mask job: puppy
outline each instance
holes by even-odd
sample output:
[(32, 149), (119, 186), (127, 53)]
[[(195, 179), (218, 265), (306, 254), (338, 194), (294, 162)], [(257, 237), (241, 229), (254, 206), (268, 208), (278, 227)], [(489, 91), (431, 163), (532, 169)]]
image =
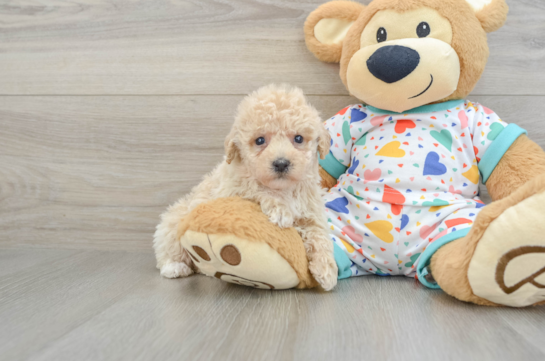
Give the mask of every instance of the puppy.
[(337, 267), (333, 254), (333, 244), (328, 236), (320, 185), (318, 152), (323, 159), (329, 152), (330, 136), (324, 128), (318, 113), (306, 100), (301, 90), (294, 87), (269, 85), (258, 90), (246, 97), (239, 105), (233, 127), (225, 141), (226, 157), (198, 186), (163, 213), (154, 236), (153, 244), (157, 261), (157, 266), (164, 277), (171, 278), (190, 276), (193, 272), (192, 261), (186, 250), (181, 247), (177, 234), (177, 227), (180, 221), (200, 203), (222, 197), (238, 196), (257, 202), (272, 222), (283, 228), (295, 227), (302, 237), (309, 261), (309, 268), (316, 281), (326, 290), (331, 290), (337, 283)]

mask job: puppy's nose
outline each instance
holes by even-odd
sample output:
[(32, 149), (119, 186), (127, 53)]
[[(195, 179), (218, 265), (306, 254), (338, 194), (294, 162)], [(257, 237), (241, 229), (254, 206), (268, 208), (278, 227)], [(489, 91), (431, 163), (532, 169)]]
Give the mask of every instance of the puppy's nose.
[(291, 163), (290, 161), (284, 158), (278, 158), (280, 159), (276, 159), (272, 164), (275, 172), (278, 173), (283, 173), (287, 172)]
[(410, 48), (397, 45), (380, 47), (367, 61), (367, 66), (370, 72), (377, 78), (389, 84), (396, 82), (406, 77), (414, 71), (418, 65), (420, 60), (420, 57), (418, 52)]

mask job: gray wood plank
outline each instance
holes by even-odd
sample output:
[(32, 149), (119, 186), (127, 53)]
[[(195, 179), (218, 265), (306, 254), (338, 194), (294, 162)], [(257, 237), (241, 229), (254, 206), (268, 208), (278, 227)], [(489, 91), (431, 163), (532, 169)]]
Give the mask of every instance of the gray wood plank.
[[(242, 96), (104, 97), (37, 96), (33, 97), (0, 97), (0, 212), (1, 246), (10, 248), (36, 245), (73, 248), (148, 250), (152, 234), (160, 213), (171, 203), (190, 190), (223, 157), (223, 140), (231, 125), (235, 109)], [(516, 123), (528, 130), (532, 138), (545, 147), (545, 128), (539, 120), (545, 112), (545, 97), (503, 97), (489, 96), (472, 98), (497, 111), (508, 122)], [(311, 96), (310, 100), (327, 118), (356, 100), (346, 96)]]
[[(37, 265), (10, 277), (0, 279), (0, 360), (7, 360), (180, 360), (324, 360), (328, 359), (435, 360), (447, 359), (482, 360), (543, 360), (545, 351), (539, 341), (545, 337), (545, 306), (521, 310), (481, 307), (462, 303), (438, 291), (426, 289), (413, 280), (401, 277), (384, 278), (371, 276), (342, 281), (332, 293), (313, 291), (263, 291), (229, 284), (200, 275), (178, 280), (162, 279), (154, 268), (151, 252), (144, 254), (114, 251), (81, 251), (69, 259), (62, 258), (50, 264)], [(40, 250), (25, 250), (29, 259), (40, 258)], [(7, 256), (14, 250), (1, 250)]]
[(75, 250), (53, 249), (41, 249), (38, 251), (30, 252), (24, 249), (15, 249), (7, 251), (0, 250), (0, 277), (4, 278), (9, 275), (22, 272), (29, 268), (44, 265), (49, 265), (58, 260), (69, 258), (77, 254), (79, 251)]
[[(303, 38), (303, 24), (307, 15), (324, 0), (261, 1), (237, 0), (128, 1), (122, 0), (113, 3), (88, 0), (76, 0), (44, 3), (37, 0), (10, 2), (0, 8), (0, 94), (244, 94), (268, 82), (287, 82), (300, 86), (310, 94), (347, 94), (338, 76), (338, 66), (320, 63), (306, 49)], [(490, 36), (491, 57), (487, 70), (473, 94), (480, 95), (545, 95), (544, 85), (545, 4), (540, 0), (510, 0), (511, 11), (506, 27)]]
[[(93, 317), (102, 312), (139, 283), (145, 274), (155, 274), (152, 254), (129, 254), (125, 252), (107, 252), (59, 250), (25, 250), (27, 266), (2, 277), (0, 283), (0, 360), (21, 360), (27, 358)], [(22, 250), (4, 250), (0, 251), (4, 258), (14, 257), (21, 258)], [(47, 262), (43, 262), (43, 253), (51, 257)], [(28, 266), (33, 260), (36, 265)]]

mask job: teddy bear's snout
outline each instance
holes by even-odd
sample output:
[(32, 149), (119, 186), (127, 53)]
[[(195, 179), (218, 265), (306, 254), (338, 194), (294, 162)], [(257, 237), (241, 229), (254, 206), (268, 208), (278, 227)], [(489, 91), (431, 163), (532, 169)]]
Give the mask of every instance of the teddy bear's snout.
[(416, 69), (420, 62), (420, 56), (418, 52), (408, 47), (397, 45), (392, 45), (379, 48), (367, 61), (367, 66), (371, 74), (377, 78), (389, 84), (396, 82), (406, 77)]

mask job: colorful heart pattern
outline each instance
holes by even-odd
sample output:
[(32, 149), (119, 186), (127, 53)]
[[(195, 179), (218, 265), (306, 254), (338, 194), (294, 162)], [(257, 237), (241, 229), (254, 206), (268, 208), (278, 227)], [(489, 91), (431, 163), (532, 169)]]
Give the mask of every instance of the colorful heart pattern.
[(433, 224), (435, 225), (429, 226), (425, 225), (420, 228), (420, 236), (422, 239), (426, 239), (437, 227), (437, 224)]
[(408, 129), (412, 129), (416, 127), (416, 125), (412, 120), (408, 119), (401, 119), (397, 121), (394, 129), (396, 134), (403, 134)]
[(344, 232), (348, 238), (355, 242), (359, 244), (361, 244), (363, 240), (363, 236), (359, 234), (357, 234), (353, 226), (346, 226), (342, 228), (342, 232)]
[(399, 215), (402, 209), (401, 205), (402, 206), (405, 202), (405, 198), (402, 193), (391, 187), (385, 184), (382, 200), (384, 203), (388, 203), (392, 205), (391, 210), (394, 215)]
[(466, 172), (462, 173), (462, 175), (472, 183), (474, 184), (478, 184), (479, 182), (479, 173), (478, 166), (474, 165)]
[(393, 229), (393, 225), (390, 222), (382, 220), (372, 222), (364, 224), (372, 233), (382, 241), (386, 243), (392, 243), (394, 239), (393, 235), (390, 233)]
[(351, 117), (350, 122), (351, 124), (354, 123), (360, 122), (366, 118), (367, 118), (368, 115), (360, 109), (353, 108), (351, 111)]
[(364, 184), (371, 181), (375, 181), (379, 180), (382, 174), (382, 170), (379, 168), (373, 169), (375, 170), (368, 169), (364, 171)]
[(365, 146), (366, 142), (366, 135), (368, 134), (364, 134), (361, 138), (356, 141), (355, 144), (357, 146)]
[(344, 122), (342, 128), (342, 133), (345, 146), (349, 142), (351, 141), (351, 137), (350, 126), (348, 122)]
[(355, 156), (352, 161), (350, 166), (347, 171), (348, 174), (354, 174), (354, 173), (358, 167), (360, 163), (359, 158), (358, 160)]
[(444, 129), (440, 132), (436, 131), (432, 131), (431, 130), (430, 135), (442, 145), (450, 152), (452, 147), (452, 144), (453, 140), (450, 131)]
[(333, 211), (345, 214), (348, 214), (349, 212), (348, 208), (345, 207), (349, 204), (348, 200), (344, 197), (340, 198), (338, 198), (332, 201), (326, 203), (325, 206)]
[(505, 127), (502, 124), (498, 123), (492, 123), (490, 126), (490, 131), (487, 136), (487, 139), (492, 141), (496, 139), (500, 133), (504, 130)]
[(388, 143), (380, 149), (380, 151), (375, 155), (380, 156), (387, 157), (400, 158), (404, 157), (406, 153), (404, 150), (400, 149), (401, 143), (398, 141), (395, 141)]
[(478, 199), (480, 171), (479, 165), (489, 146), (510, 128), (492, 111), (479, 104), (466, 101), (452, 101), (443, 109), (428, 113), (388, 114), (381, 112), (377, 114), (361, 104), (346, 108), (324, 123), (331, 136), (331, 158), (320, 162), (325, 170), (335, 174), (345, 171), (338, 179), (338, 184), (325, 195), (325, 207), (331, 238), (347, 255), (352, 262), (351, 271), (353, 276), (369, 273), (383, 276), (397, 274), (413, 277), (420, 257), (429, 245), (442, 237), (471, 227), (484, 204)]
[(447, 167), (440, 162), (440, 157), (438, 153), (434, 152), (429, 152), (425, 160), (423, 172), (423, 176), (430, 175), (442, 175), (447, 173)]

